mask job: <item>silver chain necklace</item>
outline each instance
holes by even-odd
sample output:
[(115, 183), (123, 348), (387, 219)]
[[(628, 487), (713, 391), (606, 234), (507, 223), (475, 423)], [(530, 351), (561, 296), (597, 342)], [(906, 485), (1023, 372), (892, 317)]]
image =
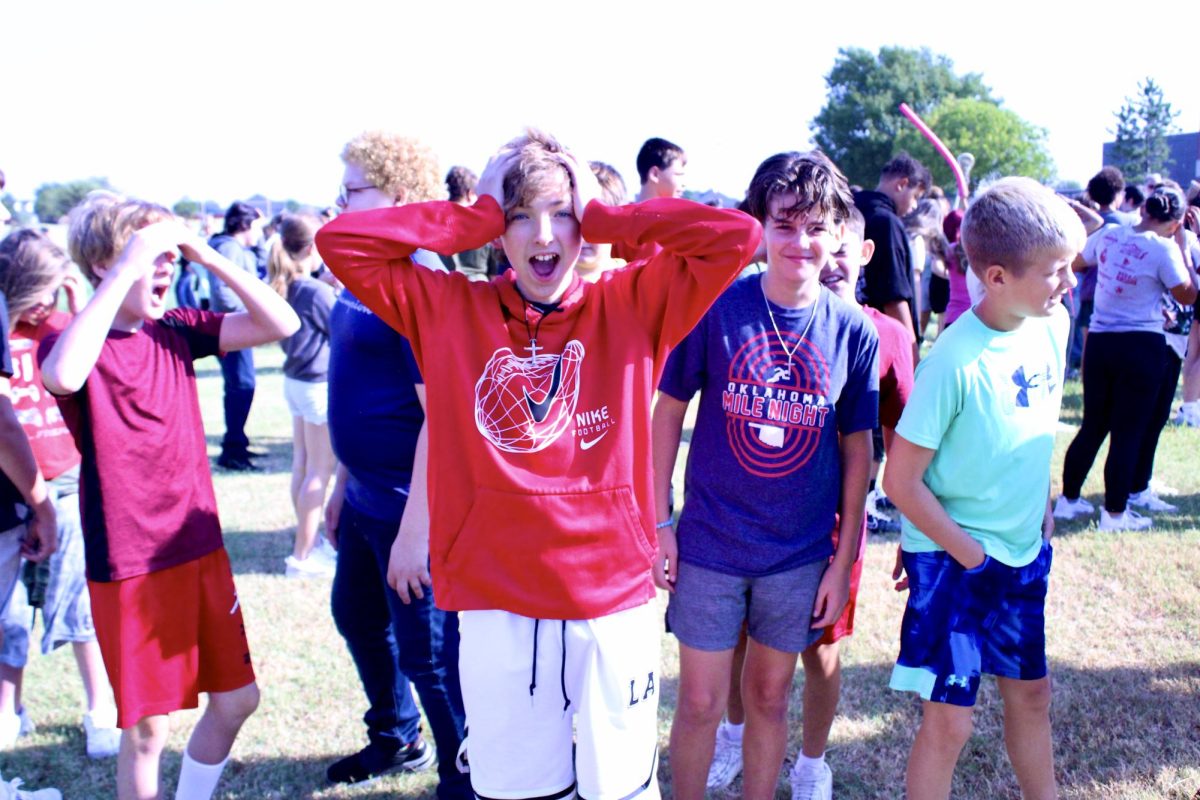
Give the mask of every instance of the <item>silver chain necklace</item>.
[(783, 373), (772, 377), (772, 383), (781, 380), (790, 380), (794, 354), (806, 338), (817, 313), (823, 293), (818, 288), (818, 296), (813, 305), (809, 320), (808, 320), (795, 345), (789, 350), (782, 336), (770, 306), (770, 302), (766, 295), (765, 284), (765, 274), (760, 280), (760, 287), (768, 315), (781, 347), (787, 359), (787, 367)]

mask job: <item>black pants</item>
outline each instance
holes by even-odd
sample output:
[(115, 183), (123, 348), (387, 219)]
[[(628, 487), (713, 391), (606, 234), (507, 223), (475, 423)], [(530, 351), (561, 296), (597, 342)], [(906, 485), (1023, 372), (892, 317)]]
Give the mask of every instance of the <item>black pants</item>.
[(1149, 427), (1144, 437), (1130, 492), (1135, 494), (1147, 489), (1152, 478), (1155, 454), (1160, 436), (1169, 419), (1182, 365), (1182, 361), (1171, 347), (1167, 346), (1165, 350), (1165, 370), (1151, 415)]
[(1104, 506), (1112, 514), (1123, 512), (1134, 483), (1142, 451), (1158, 399), (1166, 365), (1166, 346), (1163, 334), (1148, 332), (1089, 333), (1084, 359), (1084, 412), (1081, 427), (1065, 454), (1063, 474), (1063, 494), (1069, 498), (1077, 498), (1098, 451), (1106, 436), (1111, 436), (1109, 451), (1104, 470), (1105, 492)]

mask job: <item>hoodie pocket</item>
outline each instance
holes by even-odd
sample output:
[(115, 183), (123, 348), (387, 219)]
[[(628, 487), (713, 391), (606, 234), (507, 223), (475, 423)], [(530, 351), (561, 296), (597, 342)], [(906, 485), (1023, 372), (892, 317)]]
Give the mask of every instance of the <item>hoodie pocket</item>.
[(496, 607), (521, 609), (560, 610), (564, 617), (579, 610), (585, 612), (607, 604), (608, 599), (619, 598), (645, 582), (655, 550), (644, 529), (630, 487), (584, 492), (541, 494), (516, 493), (480, 488), (457, 538), (446, 553), (445, 568), (447, 578), (496, 603)]

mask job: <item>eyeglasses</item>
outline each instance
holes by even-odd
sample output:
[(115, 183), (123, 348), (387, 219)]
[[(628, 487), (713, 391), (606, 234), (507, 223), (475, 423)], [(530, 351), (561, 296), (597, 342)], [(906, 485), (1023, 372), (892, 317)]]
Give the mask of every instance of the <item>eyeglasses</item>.
[(351, 196), (355, 193), (379, 188), (370, 184), (352, 187), (342, 184), (339, 189), (338, 202), (343, 206), (347, 205)]

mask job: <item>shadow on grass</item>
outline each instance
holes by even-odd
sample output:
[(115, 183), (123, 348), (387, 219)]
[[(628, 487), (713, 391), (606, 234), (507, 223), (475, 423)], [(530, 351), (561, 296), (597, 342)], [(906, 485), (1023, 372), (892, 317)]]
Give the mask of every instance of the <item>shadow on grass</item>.
[[(293, 446), (291, 440), (260, 438), (251, 442), (251, 450), (263, 454), (253, 460), (254, 466), (261, 468), (253, 472), (243, 473), (233, 470), (225, 470), (217, 464), (217, 456), (210, 457), (210, 467), (214, 475), (265, 474), (291, 473), (292, 464)], [(210, 451), (220, 452), (223, 436), (219, 434), (206, 435), (206, 443)]]
[[(1183, 532), (1200, 528), (1200, 494), (1190, 493), (1162, 497), (1168, 502), (1176, 506), (1179, 510), (1170, 513), (1146, 511), (1142, 509), (1133, 509), (1144, 515), (1149, 516), (1154, 520), (1153, 532)], [(1070, 536), (1081, 534), (1099, 534), (1098, 527), (1100, 510), (1104, 505), (1104, 493), (1084, 494), (1084, 497), (1098, 509), (1093, 514), (1072, 520), (1055, 520), (1055, 537)], [(1139, 532), (1107, 532), (1101, 535), (1138, 536)]]
[[(1061, 789), (1121, 783), (1135, 778), (1150, 786), (1163, 770), (1195, 768), (1200, 761), (1200, 662), (1143, 668), (1089, 669), (1052, 663), (1053, 697), (1052, 721), (1057, 777)], [(888, 688), (892, 664), (844, 665), (837, 721), (826, 754), (835, 776), (836, 796), (843, 798), (902, 797), (907, 757), (920, 721), (920, 699)], [(974, 732), (960, 756), (955, 775), (953, 797), (1021, 798), (1004, 745), (1002, 702), (994, 678), (983, 681), (976, 710)], [(791, 739), (777, 797), (786, 797), (786, 773), (800, 745), (802, 670), (799, 666), (789, 710)], [(677, 681), (672, 678), (663, 681), (660, 716), (669, 723), (677, 701)], [(670, 778), (669, 753), (664, 750), (659, 774), (667, 797)], [(729, 789), (734, 795), (741, 790), (740, 779)]]
[(284, 571), (284, 559), (292, 553), (295, 535), (295, 526), (282, 529), (267, 531), (224, 531), (223, 535), (226, 549), (229, 555), (235, 576), (256, 574), (265, 575), (282, 575)]

